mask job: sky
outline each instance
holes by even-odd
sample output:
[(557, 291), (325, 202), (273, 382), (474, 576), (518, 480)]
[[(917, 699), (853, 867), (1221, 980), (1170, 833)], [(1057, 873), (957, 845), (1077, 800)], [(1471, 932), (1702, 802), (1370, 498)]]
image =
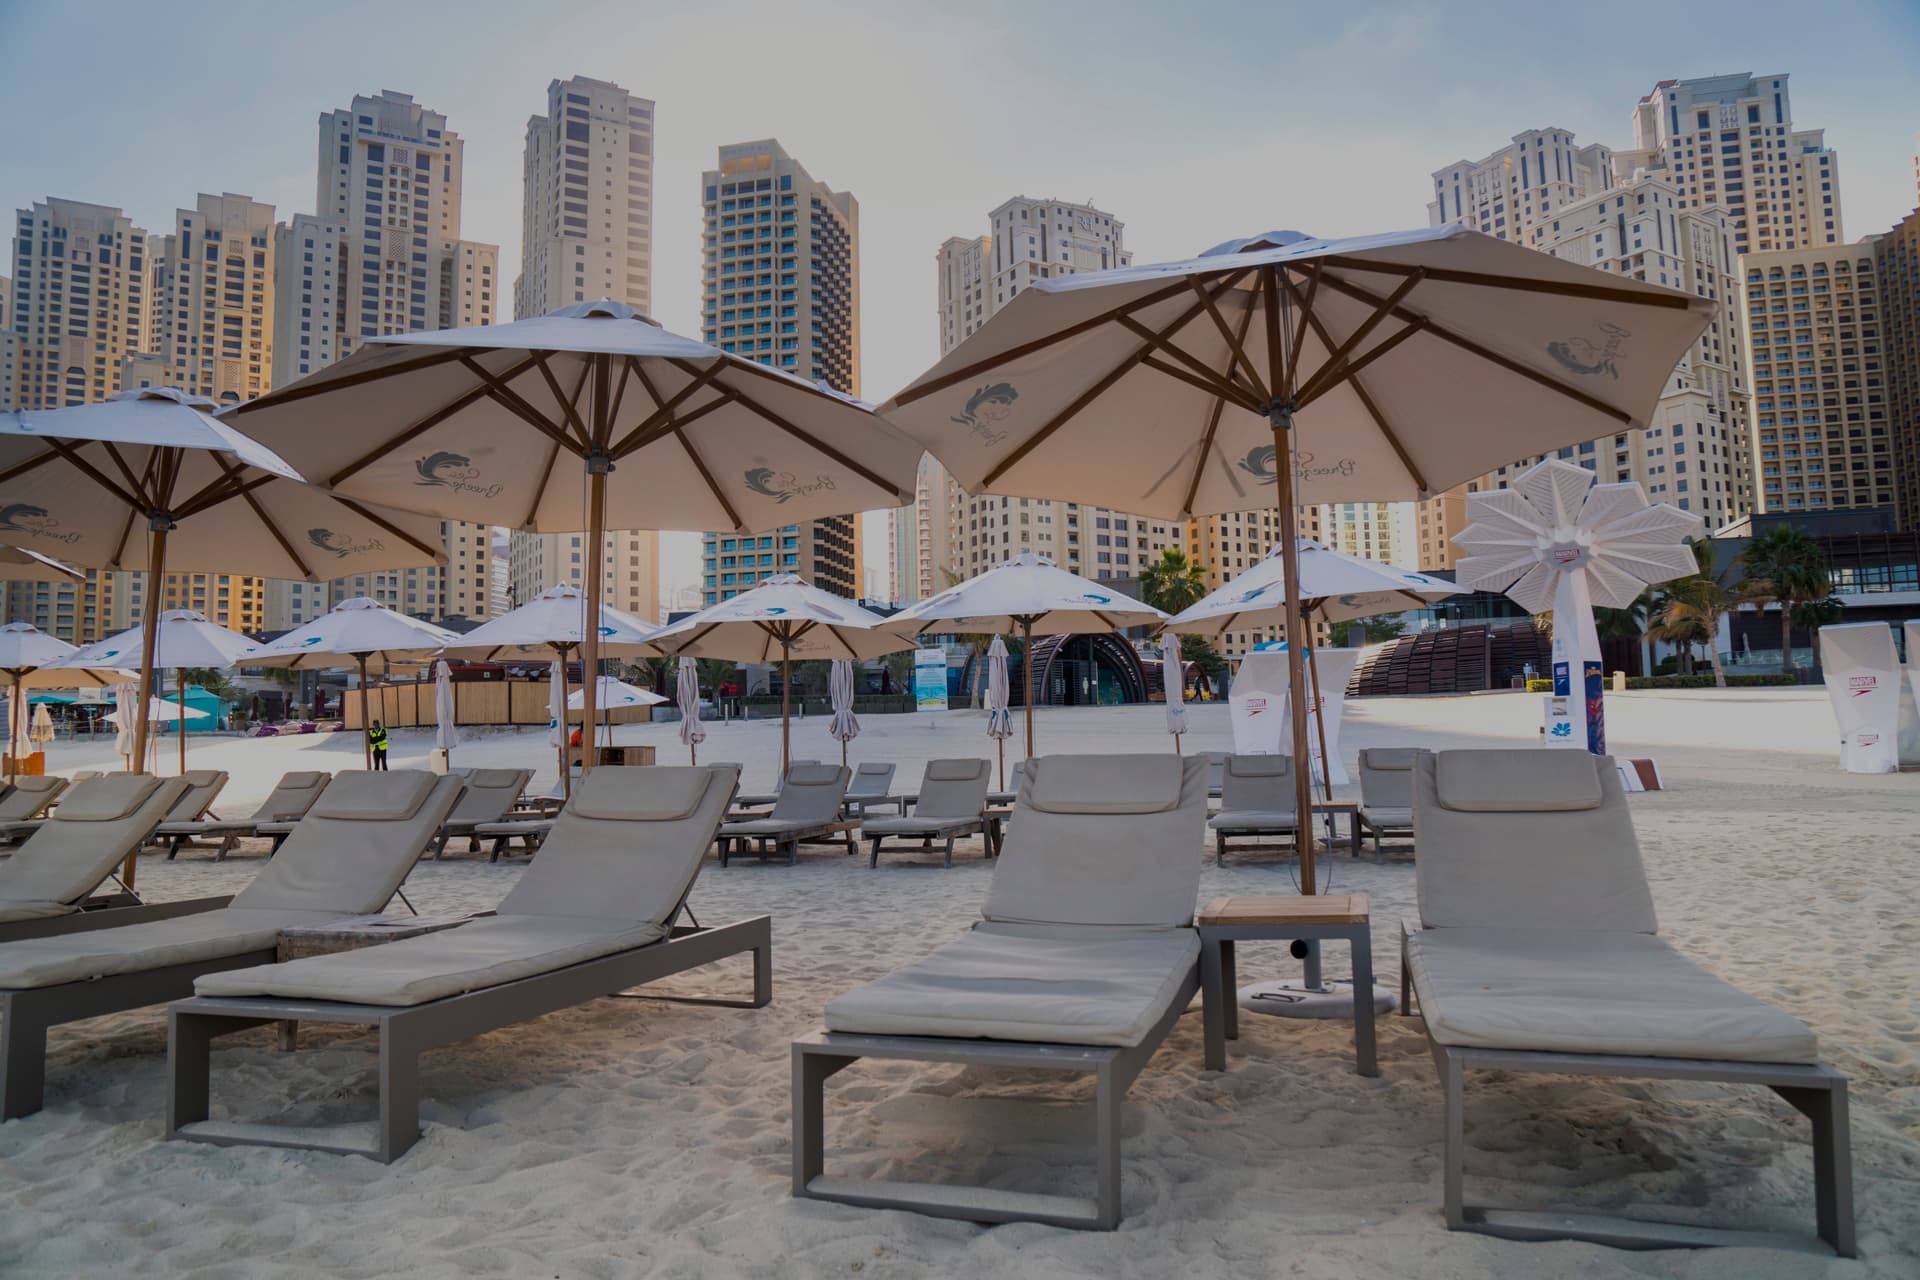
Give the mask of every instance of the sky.
[[(443, 0), (144, 4), (0, 0), (0, 117), (12, 122), (0, 151), (0, 200), (17, 209), (51, 194), (122, 207), (148, 231), (165, 232), (198, 192), (236, 192), (275, 204), (281, 218), (313, 209), (317, 117), (362, 95), (394, 88), (443, 113), (466, 142), (463, 237), (500, 243), (503, 278), (518, 273), (523, 131), (551, 80), (581, 74), (657, 100), (653, 312), (670, 329), (699, 336), (700, 176), (722, 144), (775, 136), (814, 176), (860, 200), (863, 396), (879, 403), (938, 358), (934, 250), (947, 236), (985, 234), (988, 211), (1015, 194), (1090, 202), (1120, 218), (1136, 263), (1182, 258), (1225, 239), (1282, 227), (1333, 237), (1424, 226), (1432, 170), (1489, 153), (1526, 128), (1568, 127), (1580, 142), (1630, 146), (1632, 105), (1658, 80), (1744, 72), (1789, 74), (1795, 126), (1821, 129), (1839, 154), (1844, 227), (1850, 238), (1883, 231), (1915, 206), (1914, 137), (1920, 122), (1920, 0), (1828, 0), (1815, 8), (1773, 0), (1622, 1), (1604, 6), (1477, 0), (1324, 3), (1252, 2), (816, 0), (538, 4)], [(668, 586), (692, 583), (696, 540), (670, 535), (662, 569)], [(868, 520), (868, 561), (884, 567), (883, 520)]]

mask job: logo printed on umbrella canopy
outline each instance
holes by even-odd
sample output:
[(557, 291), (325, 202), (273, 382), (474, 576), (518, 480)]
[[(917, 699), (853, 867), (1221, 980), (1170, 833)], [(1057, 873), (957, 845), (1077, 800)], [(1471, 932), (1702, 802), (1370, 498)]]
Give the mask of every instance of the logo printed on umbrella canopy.
[(834, 490), (837, 486), (830, 476), (821, 474), (811, 481), (801, 482), (792, 472), (776, 471), (768, 467), (754, 467), (745, 471), (743, 477), (745, 485), (754, 492), (770, 497), (783, 504), (796, 496)]
[(1253, 476), (1263, 484), (1274, 484), (1277, 480), (1277, 473), (1274, 466), (1276, 450), (1271, 444), (1250, 449), (1242, 460), (1236, 465)]
[(1548, 354), (1571, 372), (1586, 375), (1605, 374), (1617, 379), (1619, 375), (1616, 361), (1624, 339), (1631, 336), (1630, 331), (1620, 325), (1604, 322), (1598, 326), (1604, 338), (1597, 343), (1583, 336), (1549, 342), (1546, 347)]
[(469, 456), (448, 451), (436, 451), (416, 460), (415, 467), (419, 478), (415, 480), (415, 485), (446, 487), (458, 493), (469, 493), (488, 499), (497, 498), (505, 487), (499, 484), (486, 485), (475, 483), (482, 473), (479, 468), (473, 466)]
[(1094, 593), (1085, 593), (1078, 598), (1100, 605), (1105, 605), (1111, 603), (1113, 597)]
[(80, 532), (59, 533), (60, 522), (51, 516), (47, 508), (28, 503), (12, 503), (0, 508), (0, 530), (23, 533), (32, 537), (71, 544), (79, 542), (83, 536)]
[(1000, 382), (982, 386), (970, 395), (961, 414), (953, 416), (950, 421), (968, 427), (974, 436), (986, 447), (1006, 441), (1006, 433), (994, 430), (992, 424), (1004, 421), (1011, 413), (1013, 402), (1018, 399), (1018, 391), (1011, 383)]
[(325, 527), (317, 527), (309, 530), (307, 535), (310, 543), (317, 548), (342, 558), (384, 550), (385, 545), (379, 538), (373, 538), (363, 543), (354, 543), (348, 535), (338, 535)]
[(1297, 456), (1295, 467), (1295, 478), (1300, 481), (1333, 476), (1350, 477), (1357, 468), (1357, 461), (1349, 456), (1324, 464), (1318, 464), (1314, 454), (1302, 453)]

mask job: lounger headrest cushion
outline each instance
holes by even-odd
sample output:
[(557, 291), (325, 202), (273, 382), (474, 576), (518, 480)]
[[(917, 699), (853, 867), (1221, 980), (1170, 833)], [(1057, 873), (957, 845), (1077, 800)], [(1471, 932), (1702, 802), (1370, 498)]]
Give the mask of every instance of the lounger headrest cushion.
[(931, 760), (926, 767), (926, 779), (933, 782), (960, 781), (973, 781), (991, 768), (989, 762), (983, 759), (971, 758), (956, 758)]
[(312, 818), (365, 821), (391, 821), (409, 819), (417, 812), (435, 785), (436, 777), (423, 771), (343, 771), (335, 777), (309, 813)]
[(1066, 814), (1134, 814), (1164, 812), (1177, 807), (1183, 778), (1180, 756), (1167, 754), (1106, 756), (1055, 756), (1032, 760), (1024, 776), (1026, 801), (1037, 811)]
[(675, 821), (690, 815), (698, 806), (717, 770), (701, 767), (675, 766), (600, 766), (574, 785), (570, 807), (576, 815), (587, 819), (617, 821)]
[(298, 790), (309, 790), (323, 786), (331, 780), (331, 775), (323, 771), (295, 771), (284, 775), (277, 789)]
[(193, 789), (203, 789), (223, 782), (227, 776), (223, 771), (205, 770), (193, 770), (177, 776), (184, 778)]
[(120, 820), (137, 811), (162, 784), (162, 780), (149, 775), (119, 773), (77, 783), (69, 789), (57, 812), (60, 821), (105, 822)]
[[(15, 789), (32, 793), (46, 793), (55, 791), (66, 785), (66, 780), (56, 776), (24, 776), (13, 779)], [(75, 778), (76, 783), (88, 780)], [(97, 778), (102, 775), (95, 773), (92, 777)]]
[(893, 770), (892, 766), (886, 763), (866, 762), (858, 765), (856, 769), (856, 776), (877, 776), (890, 774)]
[(1411, 771), (1420, 748), (1371, 748), (1360, 751), (1360, 763), (1363, 768), (1375, 771)]
[(797, 763), (791, 766), (787, 775), (787, 786), (838, 785), (842, 771), (840, 767), (828, 764), (812, 763), (801, 764)]
[(1272, 754), (1268, 755), (1233, 755), (1226, 762), (1226, 773), (1235, 777), (1265, 777), (1290, 776), (1292, 772), (1292, 757), (1287, 755)]
[(1537, 752), (1503, 752), (1497, 769), (1489, 769), (1486, 752), (1446, 751), (1438, 753), (1436, 763), (1436, 794), (1444, 808), (1468, 812), (1564, 812), (1598, 809), (1603, 799), (1596, 758), (1584, 752), (1546, 750)]
[(466, 772), (466, 783), (470, 789), (517, 789), (523, 787), (527, 776), (526, 771), (513, 769), (496, 769), (476, 768)]

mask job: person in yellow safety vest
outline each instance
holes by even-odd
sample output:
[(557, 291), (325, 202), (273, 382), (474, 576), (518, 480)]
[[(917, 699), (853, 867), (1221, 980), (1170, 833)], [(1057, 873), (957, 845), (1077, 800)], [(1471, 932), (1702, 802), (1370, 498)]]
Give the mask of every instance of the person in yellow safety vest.
[(381, 721), (375, 719), (368, 733), (368, 741), (371, 751), (374, 771), (387, 771), (388, 734)]

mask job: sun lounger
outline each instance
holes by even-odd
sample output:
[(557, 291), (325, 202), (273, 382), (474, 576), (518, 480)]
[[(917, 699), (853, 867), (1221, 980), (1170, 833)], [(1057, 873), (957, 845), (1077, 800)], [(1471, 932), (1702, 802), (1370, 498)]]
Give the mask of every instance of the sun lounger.
[(466, 788), (448, 821), (443, 826), (433, 846), (433, 860), (440, 860), (450, 839), (463, 836), (469, 839), (469, 852), (478, 851), (480, 839), (474, 828), (504, 821), (532, 777), (532, 771), (527, 769), (472, 769), (461, 771)]
[[(1403, 989), (1416, 993), (1444, 1095), (1443, 1201), (1448, 1228), (1526, 1240), (1579, 1239), (1625, 1248), (1690, 1247), (1723, 1244), (1807, 1247), (1812, 1238), (1609, 1217), (1585, 1211), (1526, 1211), (1470, 1206), (1463, 1200), (1464, 1076), (1470, 1070), (1715, 1081), (1769, 1087), (1811, 1120), (1818, 1236), (1843, 1257), (1854, 1253), (1846, 1077), (1820, 1060), (1814, 1033), (1798, 1019), (1741, 992), (1662, 941), (1625, 796), (1613, 759), (1566, 751), (1487, 750), (1420, 753), (1412, 768), (1419, 920), (1403, 937)], [(1617, 1158), (1618, 1144), (1601, 1139), (1608, 1158)]]
[(68, 780), (57, 776), (21, 776), (16, 778), (0, 797), (0, 823), (25, 822), (42, 816), (69, 784)]
[[(262, 822), (288, 823), (296, 821), (308, 812), (331, 780), (332, 775), (324, 771), (293, 771), (285, 774), (266, 799), (249, 818), (226, 820), (168, 821), (162, 823), (156, 834), (158, 839), (168, 843), (168, 859), (173, 860), (181, 849), (213, 849), (216, 860), (223, 860), (238, 840), (259, 835)], [(215, 841), (207, 845), (202, 840)]]
[(1026, 761), (1022, 760), (1014, 764), (1011, 773), (1012, 789), (988, 792), (988, 805), (1000, 807), (1009, 806), (1015, 804), (1024, 775)]
[(1299, 828), (1292, 772), (1292, 757), (1284, 755), (1230, 755), (1223, 764), (1221, 809), (1206, 822), (1216, 841), (1216, 865), (1223, 864), (1230, 837), (1254, 837), (1287, 836), (1290, 848), (1297, 842)]
[(1362, 799), (1354, 817), (1361, 834), (1371, 833), (1376, 857), (1383, 856), (1382, 836), (1412, 836), (1414, 831), (1412, 812), (1412, 772), (1414, 759), (1421, 751), (1416, 748), (1369, 748), (1360, 750), (1358, 760)]
[(769, 793), (742, 793), (735, 796), (733, 802), (734, 809), (762, 808), (776, 804), (785, 787), (793, 769), (821, 765), (821, 761), (814, 759), (793, 759), (789, 761), (788, 774), (776, 779), (774, 790)]
[(226, 896), (147, 905), (129, 891), (98, 892), (124, 860), (144, 845), (154, 828), (189, 789), (187, 781), (118, 773), (77, 784), (66, 791), (66, 800), (0, 869), (0, 942), (82, 932), (206, 911), (225, 905)]
[(1209, 797), (1215, 799), (1223, 798), (1225, 767), (1233, 752), (1210, 751), (1202, 753), (1208, 762), (1208, 787)]
[[(1044, 756), (1026, 771), (1017, 805), (1019, 816), (995, 870), (980, 922), (967, 934), (921, 960), (827, 1003), (824, 1029), (793, 1044), (793, 1194), (800, 1196), (977, 1221), (1034, 1221), (1069, 1227), (1113, 1229), (1121, 1217), (1121, 1099), (1198, 989), (1199, 938), (1192, 924), (1200, 871), (1196, 848), (1206, 809), (1205, 759), (1162, 755)], [(1097, 1192), (1091, 1197), (897, 1181), (865, 1182), (824, 1172), (823, 1089), (825, 1079), (863, 1057), (1087, 1073), (1096, 1075)]]
[(558, 815), (542, 817), (530, 812), (518, 816), (510, 814), (506, 819), (497, 822), (477, 824), (472, 833), (476, 841), (491, 842), (489, 862), (498, 862), (502, 856), (510, 856), (513, 852), (513, 843), (519, 840), (521, 852), (529, 856), (536, 852), (555, 824)]
[(890, 762), (867, 762), (856, 765), (843, 802), (843, 812), (846, 816), (863, 818), (871, 807), (879, 805), (897, 806), (899, 812), (905, 814), (906, 802), (904, 797), (890, 794), (897, 766)]
[(178, 918), (0, 945), (0, 1120), (32, 1113), (41, 1105), (47, 1030), (54, 1025), (187, 997), (197, 976), (222, 969), (247, 967), (272, 961), (282, 926), (317, 923), (379, 911), (392, 897), (456, 801), (462, 781), (414, 771), (340, 773), (276, 855), (227, 907)]
[(192, 770), (180, 775), (189, 783), (189, 788), (166, 815), (168, 822), (194, 822), (208, 816), (212, 805), (231, 777), (226, 771), (208, 770)]
[[(419, 1053), (745, 952), (753, 954), (754, 986), (750, 1000), (696, 1001), (757, 1008), (771, 1001), (771, 918), (762, 916), (719, 927), (675, 926), (737, 781), (736, 772), (715, 767), (599, 767), (580, 785), (545, 846), (492, 916), (433, 934), (355, 951), (200, 977), (195, 996), (171, 1006), (168, 1134), (211, 1142), (306, 1147), (393, 1161), (418, 1139)], [(209, 1044), (216, 1036), (278, 1020), (362, 1025), (379, 1032), (379, 1121), (350, 1134), (363, 1140), (349, 1144), (340, 1125), (312, 1133), (209, 1119)]]
[[(870, 867), (876, 866), (885, 838), (922, 840), (921, 849), (930, 849), (933, 840), (945, 840), (945, 865), (951, 867), (954, 839), (966, 835), (983, 834), (991, 763), (985, 759), (960, 759), (931, 760), (926, 766), (913, 815), (863, 820), (861, 836), (870, 841)], [(993, 850), (989, 840), (987, 852), (991, 858)]]
[(754, 853), (762, 859), (785, 848), (789, 865), (796, 863), (799, 844), (844, 836), (847, 854), (855, 853), (854, 833), (859, 823), (840, 819), (841, 804), (849, 781), (849, 771), (839, 766), (795, 763), (788, 772), (785, 785), (769, 816), (726, 822), (717, 832), (720, 864), (727, 866), (737, 843), (743, 851), (751, 841)]

